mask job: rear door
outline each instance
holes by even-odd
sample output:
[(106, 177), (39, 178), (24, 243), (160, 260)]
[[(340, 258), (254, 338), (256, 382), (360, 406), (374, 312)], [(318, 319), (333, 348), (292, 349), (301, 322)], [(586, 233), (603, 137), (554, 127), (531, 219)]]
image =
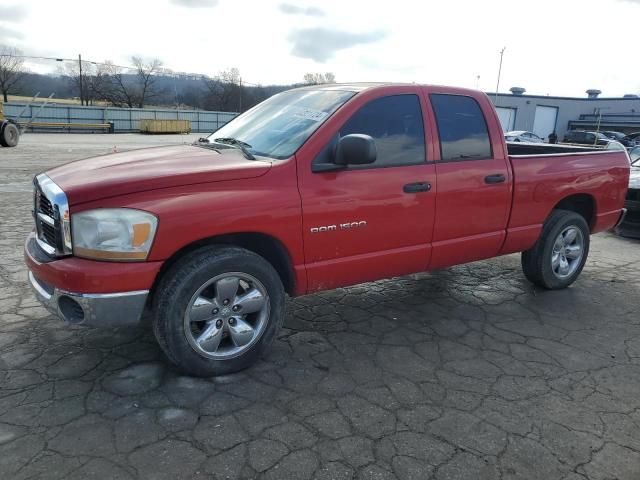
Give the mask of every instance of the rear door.
[[(358, 95), (325, 124), (318, 137), (324, 137), (322, 149), (314, 152), (309, 144), (299, 155), (299, 172), (303, 214), (303, 235), (309, 290), (327, 289), (382, 278), (426, 270), (429, 261), (430, 247), (435, 208), (435, 165), (427, 160), (426, 125), (423, 118), (424, 98), (417, 87), (394, 87), (391, 94), (389, 87), (380, 92), (366, 92)], [(331, 155), (339, 138), (349, 134), (366, 134), (374, 139), (377, 149), (377, 161), (372, 165), (351, 166), (343, 170), (330, 172), (312, 172), (312, 162), (324, 162), (324, 155)]]
[(491, 138), (489, 131), (500, 132), (500, 126), (494, 114), (486, 117), (483, 112), (491, 108), (488, 99), (481, 97), (482, 105), (472, 96), (443, 93), (431, 91), (429, 97), (435, 118), (439, 145), (436, 167), (438, 190), (432, 249), (431, 269), (497, 256), (504, 240), (511, 199), (511, 174), (502, 138)]

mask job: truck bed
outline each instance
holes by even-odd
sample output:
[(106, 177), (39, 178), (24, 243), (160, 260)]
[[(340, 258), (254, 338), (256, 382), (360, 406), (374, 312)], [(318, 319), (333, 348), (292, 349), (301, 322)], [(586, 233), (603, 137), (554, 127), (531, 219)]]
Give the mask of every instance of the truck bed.
[(591, 152), (597, 151), (602, 152), (607, 151), (601, 147), (597, 147), (567, 144), (553, 144), (533, 143), (511, 142), (506, 142), (508, 154), (511, 156), (524, 155), (537, 155), (560, 154), (570, 153)]
[(619, 218), (621, 205), (623, 205), (629, 177), (629, 160), (626, 151), (559, 145), (516, 144), (508, 143), (509, 158), (513, 174), (513, 198), (511, 212), (507, 230), (507, 237), (502, 253), (510, 253), (529, 249), (535, 242), (550, 211), (555, 208), (563, 208), (563, 202), (572, 204), (571, 209), (581, 211), (591, 220), (590, 224), (591, 232), (595, 233), (612, 228)]

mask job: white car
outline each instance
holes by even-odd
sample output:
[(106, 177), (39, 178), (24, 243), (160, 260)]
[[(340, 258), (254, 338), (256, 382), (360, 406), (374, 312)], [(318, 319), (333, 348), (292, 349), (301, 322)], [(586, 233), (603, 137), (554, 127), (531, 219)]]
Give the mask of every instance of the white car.
[(506, 142), (516, 142), (539, 143), (545, 143), (543, 139), (531, 132), (525, 131), (512, 131), (504, 133)]

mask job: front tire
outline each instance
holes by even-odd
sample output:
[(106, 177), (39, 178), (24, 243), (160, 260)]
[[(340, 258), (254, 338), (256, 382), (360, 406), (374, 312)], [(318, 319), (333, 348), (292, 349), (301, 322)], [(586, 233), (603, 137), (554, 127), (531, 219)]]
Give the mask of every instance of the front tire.
[(5, 147), (14, 147), (18, 144), (19, 133), (18, 129), (15, 125), (11, 123), (7, 123), (0, 133), (0, 144)]
[(575, 212), (557, 209), (553, 211), (545, 223), (540, 237), (534, 246), (529, 250), (522, 253), (521, 261), (524, 274), (527, 279), (534, 284), (550, 290), (566, 288), (578, 278), (586, 262), (589, 250), (590, 240), (590, 230), (585, 218)]
[(283, 321), (285, 297), (283, 285), (278, 274), (268, 261), (258, 255), (242, 248), (221, 246), (212, 246), (199, 249), (181, 259), (165, 273), (155, 293), (153, 326), (156, 339), (169, 360), (187, 374), (204, 377), (229, 374), (249, 367), (268, 351)]

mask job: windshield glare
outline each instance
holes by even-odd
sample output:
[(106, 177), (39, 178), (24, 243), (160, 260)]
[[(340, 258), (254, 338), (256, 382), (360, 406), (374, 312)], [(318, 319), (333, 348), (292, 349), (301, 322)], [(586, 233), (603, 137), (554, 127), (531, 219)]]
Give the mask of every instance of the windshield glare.
[(292, 90), (275, 95), (234, 119), (208, 137), (211, 142), (216, 138), (234, 138), (249, 145), (248, 149), (252, 154), (279, 159), (289, 158), (328, 117), (356, 93), (351, 91), (327, 90)]

